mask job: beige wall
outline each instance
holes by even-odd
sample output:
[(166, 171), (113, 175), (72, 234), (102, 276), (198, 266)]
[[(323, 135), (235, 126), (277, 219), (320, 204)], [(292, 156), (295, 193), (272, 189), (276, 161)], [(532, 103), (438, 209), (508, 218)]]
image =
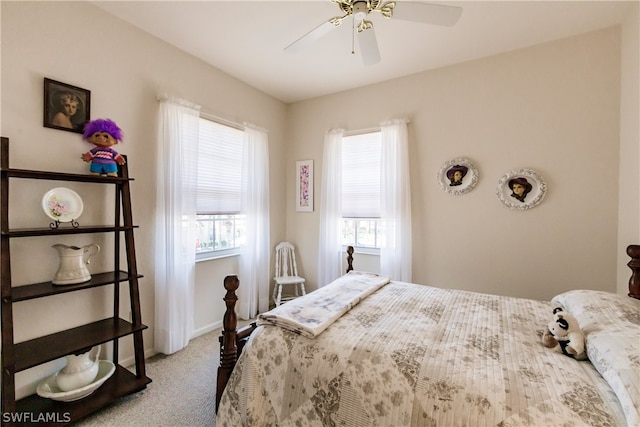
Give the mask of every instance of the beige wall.
[[(629, 191), (640, 196), (638, 177), (638, 108), (632, 97), (620, 99), (620, 84), (637, 89), (637, 25), (622, 30), (622, 75), (620, 71), (620, 29), (611, 29), (287, 106), (231, 77), (110, 16), (86, 2), (1, 2), (1, 70), (0, 134), (11, 139), (11, 167), (85, 173), (88, 167), (78, 157), (88, 147), (79, 135), (42, 127), (42, 84), (44, 76), (92, 90), (92, 118), (111, 117), (123, 128), (126, 140), (115, 148), (129, 157), (132, 185), (139, 271), (145, 276), (141, 281), (143, 321), (151, 327), (145, 334), (145, 349), (153, 352), (153, 209), (155, 197), (155, 169), (156, 95), (164, 91), (202, 105), (206, 112), (238, 122), (248, 121), (270, 129), (271, 243), (289, 239), (300, 248), (300, 267), (315, 289), (318, 209), (311, 213), (295, 213), (293, 184), (296, 160), (315, 159), (316, 195), (321, 181), (323, 135), (327, 129), (340, 126), (350, 130), (369, 128), (388, 118), (409, 117), (410, 126), (414, 232), (414, 282), (541, 298), (569, 288), (588, 287), (615, 290), (616, 270), (622, 262), (615, 256), (626, 239), (618, 237), (618, 180), (629, 182)], [(111, 304), (108, 289), (96, 289), (16, 305), (16, 339), (23, 340), (108, 315)], [(50, 279), (58, 264), (51, 243), (84, 244), (96, 241), (104, 246), (103, 254), (110, 253), (109, 240), (95, 235), (75, 238), (14, 239), (11, 253), (21, 260), (11, 264), (17, 284)], [(222, 280), (226, 274), (237, 273), (236, 257), (197, 264), (195, 333), (205, 332), (219, 325), (223, 314)], [(498, 202), (493, 190), (501, 175), (516, 167), (532, 167), (545, 177), (550, 189), (543, 204), (529, 212), (512, 212)], [(480, 183), (470, 194), (454, 197), (440, 191), (434, 176), (443, 163), (456, 156), (469, 156), (479, 167)], [(47, 220), (39, 209), (43, 192), (60, 183), (40, 183), (12, 188), (11, 226), (35, 226)], [(82, 222), (99, 223), (106, 219), (104, 205), (109, 196), (81, 186), (73, 188), (86, 198)], [(619, 219), (637, 242), (640, 202)], [(20, 376), (18, 394), (28, 392), (50, 366)], [(376, 258), (356, 257), (356, 267), (374, 269)], [(109, 264), (107, 255), (91, 264), (97, 271)], [(122, 342), (121, 358), (131, 357), (130, 344)], [(73, 22), (73, 34), (63, 23)]]
[[(91, 147), (77, 134), (42, 127), (43, 78), (47, 77), (91, 90), (91, 118), (112, 118), (124, 131), (124, 141), (115, 148), (128, 156), (130, 173), (135, 180), (132, 184), (134, 222), (140, 225), (136, 233), (138, 269), (144, 276), (141, 282), (142, 321), (150, 327), (144, 334), (146, 352), (153, 352), (154, 289), (153, 250), (153, 231), (155, 195), (155, 162), (157, 95), (166, 92), (198, 104), (208, 113), (238, 122), (247, 121), (269, 129), (271, 183), (275, 189), (284, 186), (284, 145), (285, 105), (235, 79), (109, 15), (87, 2), (3, 2), (1, 3), (2, 63), (1, 135), (10, 138), (10, 163), (11, 167), (83, 173), (88, 172), (88, 166), (80, 160), (80, 154)], [(20, 341), (93, 320), (95, 316), (108, 316), (112, 302), (107, 289), (96, 289), (16, 304), (16, 339)], [(106, 247), (91, 265), (92, 272), (108, 267), (109, 239), (96, 235), (45, 239), (13, 239), (12, 244), (12, 272), (15, 283), (20, 284), (49, 280), (57, 268), (57, 256), (50, 245), (56, 243), (83, 245), (95, 241)], [(63, 185), (76, 189), (85, 200), (85, 211), (80, 219), (83, 224), (101, 223), (112, 209), (103, 207), (104, 198), (113, 196), (96, 193), (95, 187), (80, 187), (57, 182), (19, 183), (12, 181), (10, 223), (12, 227), (47, 225), (48, 219), (40, 209), (41, 196), (50, 188)], [(195, 331), (204, 332), (220, 325), (224, 310), (222, 281), (226, 274), (237, 273), (237, 258), (227, 259), (197, 264)], [(285, 227), (285, 192), (271, 191), (271, 234), (273, 240), (283, 240)], [(28, 391), (50, 366), (44, 366), (41, 372), (29, 372), (18, 374), (19, 395)], [(130, 339), (124, 339), (121, 345), (121, 355), (125, 360), (132, 355)], [(129, 310), (123, 308), (121, 316), (127, 319)]]
[[(390, 118), (409, 117), (413, 231), (413, 282), (532, 298), (547, 299), (564, 290), (578, 287), (616, 291), (620, 113), (620, 28), (613, 28), (423, 73), (359, 89), (289, 105), (289, 141), (294, 141), (288, 160), (288, 194), (293, 194), (293, 175), (295, 160), (315, 159), (315, 190), (318, 195), (321, 181), (323, 133), (334, 126), (352, 130), (374, 127)], [(548, 190), (544, 203), (529, 211), (513, 212), (501, 204), (494, 193), (500, 176), (516, 168), (533, 168), (547, 180)], [(295, 213), (294, 197), (287, 198), (287, 235), (301, 250), (303, 271), (311, 280), (310, 288), (317, 286), (316, 254), (319, 213)], [(462, 155), (474, 161), (479, 170), (480, 181), (473, 191), (459, 197), (441, 191), (435, 177), (444, 162)], [(354, 268), (359, 268), (356, 254)]]
[(640, 18), (640, 3), (636, 2), (623, 26), (622, 33), (622, 71), (621, 75), (620, 140), (619, 211), (618, 243), (617, 247), (618, 251), (618, 293), (627, 294), (630, 270), (626, 265), (629, 259), (625, 248), (630, 244), (640, 244), (640, 123)]

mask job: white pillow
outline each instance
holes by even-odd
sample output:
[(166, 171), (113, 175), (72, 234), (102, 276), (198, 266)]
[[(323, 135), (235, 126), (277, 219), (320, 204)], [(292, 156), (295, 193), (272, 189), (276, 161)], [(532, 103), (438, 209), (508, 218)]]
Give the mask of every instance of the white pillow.
[(578, 321), (585, 334), (586, 347), (588, 358), (602, 376), (607, 381), (618, 397), (626, 417), (629, 426), (640, 426), (640, 344), (640, 300), (623, 295), (594, 290), (574, 290), (555, 296), (551, 301), (562, 306), (564, 310), (574, 315)]

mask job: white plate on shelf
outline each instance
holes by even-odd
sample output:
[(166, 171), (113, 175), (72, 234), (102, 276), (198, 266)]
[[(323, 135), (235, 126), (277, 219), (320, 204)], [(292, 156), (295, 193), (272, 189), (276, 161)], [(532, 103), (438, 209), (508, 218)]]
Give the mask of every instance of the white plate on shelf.
[(42, 203), (43, 210), (48, 217), (54, 220), (62, 223), (77, 220), (83, 212), (83, 202), (80, 196), (74, 191), (64, 187), (58, 187), (50, 190), (43, 196)]
[(115, 371), (115, 366), (113, 362), (106, 360), (100, 360), (98, 373), (95, 380), (90, 384), (75, 390), (63, 391), (58, 388), (55, 378), (57, 374), (53, 374), (40, 383), (36, 390), (37, 394), (42, 397), (58, 401), (69, 402), (81, 399), (88, 396), (103, 384), (106, 380), (112, 376)]

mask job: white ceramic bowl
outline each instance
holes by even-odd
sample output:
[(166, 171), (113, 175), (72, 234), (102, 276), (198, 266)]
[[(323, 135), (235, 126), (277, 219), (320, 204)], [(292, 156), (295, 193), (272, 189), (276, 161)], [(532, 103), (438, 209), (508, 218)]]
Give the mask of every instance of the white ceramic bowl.
[(112, 376), (116, 368), (112, 361), (104, 360), (100, 360), (98, 374), (93, 382), (83, 387), (73, 390), (67, 391), (63, 391), (59, 389), (56, 383), (55, 374), (50, 376), (40, 383), (37, 388), (36, 391), (38, 395), (44, 398), (49, 398), (53, 400), (68, 402), (77, 400), (86, 397), (92, 393), (103, 384), (106, 380)]

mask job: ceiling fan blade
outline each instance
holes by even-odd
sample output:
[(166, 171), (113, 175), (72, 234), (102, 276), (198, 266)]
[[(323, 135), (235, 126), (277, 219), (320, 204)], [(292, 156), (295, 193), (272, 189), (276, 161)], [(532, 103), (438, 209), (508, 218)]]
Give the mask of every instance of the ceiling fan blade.
[(324, 36), (341, 24), (343, 17), (334, 17), (318, 26), (288, 46), (283, 49), (286, 51), (293, 52), (297, 52), (305, 48)]
[(375, 34), (374, 28), (372, 26), (367, 29), (357, 33), (357, 36), (362, 58), (364, 65), (367, 66), (372, 65), (378, 63), (381, 59)]
[(393, 18), (429, 24), (447, 26), (453, 26), (458, 22), (463, 10), (461, 7), (427, 3), (423, 3), (407, 1), (398, 1), (393, 11)]

